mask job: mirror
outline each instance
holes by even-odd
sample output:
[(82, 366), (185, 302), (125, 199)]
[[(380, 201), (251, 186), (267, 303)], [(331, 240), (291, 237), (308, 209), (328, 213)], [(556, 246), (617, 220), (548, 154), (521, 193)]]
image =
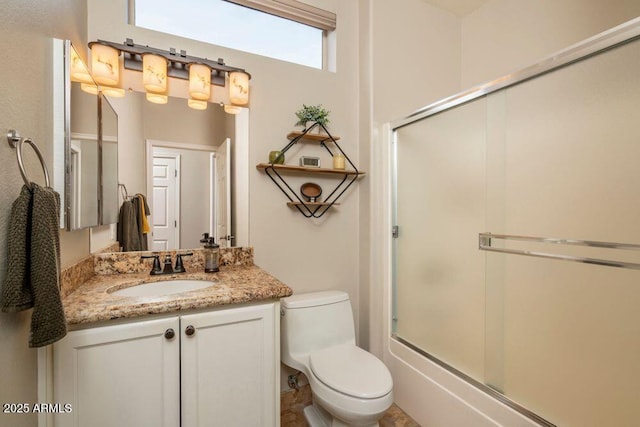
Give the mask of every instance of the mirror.
[[(139, 193), (146, 195), (151, 214), (148, 218), (152, 231), (148, 236), (148, 250), (183, 249), (198, 248), (202, 233), (209, 232), (223, 248), (228, 242), (220, 237), (234, 236), (230, 246), (248, 245), (248, 109), (237, 115), (226, 114), (219, 104), (209, 103), (207, 110), (200, 111), (189, 108), (185, 99), (170, 96), (167, 104), (159, 105), (146, 101), (144, 93), (129, 90), (124, 98), (108, 98), (119, 118), (119, 183), (125, 185), (129, 196)], [(228, 148), (220, 149), (226, 140)], [(230, 158), (225, 169), (224, 158)], [(229, 224), (226, 231), (222, 223)]]
[(117, 223), (119, 206), (118, 199), (118, 116), (106, 97), (102, 94), (100, 97), (100, 104), (101, 158), (101, 170), (100, 175), (101, 179), (102, 195), (100, 207), (100, 223), (103, 225)]
[[(99, 194), (100, 188), (99, 165), (99, 134), (97, 86), (93, 83), (82, 83), (72, 70), (85, 67), (72, 45), (70, 47), (70, 58), (69, 137), (66, 160), (67, 168), (66, 196), (65, 200), (67, 216), (66, 221), (68, 230), (76, 230), (99, 225)], [(82, 78), (86, 81), (91, 81), (88, 74)]]
[[(172, 248), (197, 248), (202, 232), (210, 232), (222, 246), (247, 246), (249, 242), (248, 204), (249, 190), (248, 142), (249, 112), (245, 107), (238, 115), (227, 115), (219, 104), (208, 103), (208, 110), (198, 111), (188, 108), (186, 99), (170, 97), (167, 105), (158, 105), (147, 102), (144, 94), (130, 90), (123, 99), (97, 96), (97, 87), (88, 74), (86, 67), (69, 41), (57, 40), (61, 54), (53, 61), (57, 71), (56, 84), (65, 96), (57, 96), (54, 105), (55, 122), (54, 131), (54, 184), (65, 204), (60, 216), (68, 231), (117, 222), (120, 205), (123, 201), (118, 185), (125, 184), (131, 196), (139, 193), (148, 195), (152, 211), (161, 213), (163, 209), (154, 209), (154, 194), (162, 191), (153, 189), (153, 162), (153, 147), (164, 149), (157, 156), (179, 155), (182, 163), (180, 170), (184, 176), (180, 185), (180, 203), (171, 204), (180, 207), (180, 214), (173, 222), (179, 230)], [(209, 156), (198, 166), (190, 166), (189, 157), (197, 154)], [(216, 148), (227, 139), (226, 161), (222, 161), (223, 153)], [(225, 169), (221, 163), (227, 163), (227, 173), (214, 175), (212, 171)], [(222, 197), (228, 201), (225, 208), (222, 203), (208, 202)], [(148, 219), (162, 221), (161, 215), (152, 215)], [(131, 72), (131, 78), (140, 79), (139, 73)], [(83, 83), (86, 89), (93, 89), (94, 95), (83, 91)], [(207, 202), (206, 208), (197, 207), (198, 202)], [(170, 244), (156, 241), (151, 247)], [(86, 77), (73, 73), (83, 69)], [(92, 82), (87, 87), (80, 79)], [(200, 213), (198, 220), (193, 216)]]

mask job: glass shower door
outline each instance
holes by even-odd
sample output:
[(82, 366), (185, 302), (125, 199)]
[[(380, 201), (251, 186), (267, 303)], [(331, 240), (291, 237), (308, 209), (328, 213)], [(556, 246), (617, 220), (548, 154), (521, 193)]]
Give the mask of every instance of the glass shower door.
[(396, 136), (397, 164), (397, 223), (400, 227), (397, 247), (395, 334), (416, 346), (428, 349), (430, 353), (475, 377), (482, 378), (484, 369), (484, 255), (477, 250), (477, 232), (485, 227), (485, 131), (486, 103), (474, 102), (421, 122), (399, 129)]
[[(550, 424), (585, 427), (636, 426), (640, 413), (640, 267), (640, 48), (638, 40), (394, 129), (395, 222), (400, 230), (394, 242), (394, 336), (477, 382), (486, 385), (543, 417)], [(624, 245), (622, 249), (578, 243), (574, 241), (607, 242)], [(479, 243), (508, 254), (479, 250)], [(518, 252), (547, 254), (551, 257), (521, 256)], [(493, 233), (491, 240), (479, 240), (479, 233)], [(587, 262), (566, 262), (573, 257)]]

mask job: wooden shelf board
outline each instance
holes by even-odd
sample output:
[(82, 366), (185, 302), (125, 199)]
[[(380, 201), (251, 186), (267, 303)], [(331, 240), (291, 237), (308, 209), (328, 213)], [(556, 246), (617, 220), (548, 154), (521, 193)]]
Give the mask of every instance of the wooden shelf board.
[[(326, 134), (321, 134), (307, 133), (300, 139), (310, 140), (320, 142), (324, 141), (331, 140), (330, 136)], [(287, 136), (288, 139), (291, 140), (302, 135), (302, 132), (292, 131)], [(340, 137), (336, 136), (332, 136), (335, 141), (340, 140)]]
[[(305, 206), (311, 207), (326, 206), (330, 205), (330, 203), (318, 202), (303, 202), (305, 203), (297, 202), (287, 202), (287, 205), (291, 207), (300, 206), (307, 205)], [(334, 203), (333, 206), (337, 206), (341, 204), (339, 203)]]
[(300, 172), (315, 174), (351, 175), (356, 175), (361, 176), (367, 174), (361, 170), (357, 172), (352, 170), (341, 170), (329, 168), (322, 168), (306, 167), (289, 165), (285, 165), (265, 163), (260, 163), (255, 167), (258, 169), (263, 170), (271, 166), (272, 166), (279, 171)]

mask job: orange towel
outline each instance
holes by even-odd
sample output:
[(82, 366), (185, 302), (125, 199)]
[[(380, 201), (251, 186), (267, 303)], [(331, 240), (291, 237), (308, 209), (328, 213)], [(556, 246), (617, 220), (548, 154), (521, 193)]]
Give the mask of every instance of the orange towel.
[(136, 195), (140, 200), (140, 204), (143, 208), (140, 211), (142, 228), (142, 232), (143, 234), (147, 234), (150, 232), (150, 228), (144, 207), (146, 206), (146, 202), (141, 194)]

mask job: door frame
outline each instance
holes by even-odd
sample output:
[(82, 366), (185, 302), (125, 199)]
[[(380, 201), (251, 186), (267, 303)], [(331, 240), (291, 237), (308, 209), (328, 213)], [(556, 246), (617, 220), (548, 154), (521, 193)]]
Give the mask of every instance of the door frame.
[[(216, 198), (215, 178), (217, 169), (217, 158), (215, 152), (210, 152), (209, 157), (209, 162), (210, 168), (209, 172), (210, 190), (210, 200), (215, 202)], [(217, 221), (216, 209), (212, 209), (210, 206), (209, 215), (209, 233), (219, 242), (217, 234), (217, 229), (216, 225)]]
[[(146, 147), (145, 154), (145, 177), (146, 181), (147, 197), (151, 200), (153, 189), (153, 148), (163, 148), (183, 150), (188, 150), (212, 152), (215, 157), (216, 146), (208, 145), (185, 143), (150, 139), (146, 139), (145, 142)], [(211, 200), (215, 200), (214, 195), (214, 187), (211, 191)], [(215, 211), (212, 214), (211, 220), (215, 222)], [(178, 247), (180, 246), (179, 233), (178, 236)], [(210, 208), (210, 212), (215, 210)], [(216, 175), (211, 175), (210, 171), (210, 177)], [(178, 214), (178, 222), (180, 218)], [(215, 229), (214, 231), (209, 233), (215, 233)], [(212, 181), (212, 187), (214, 183)]]

